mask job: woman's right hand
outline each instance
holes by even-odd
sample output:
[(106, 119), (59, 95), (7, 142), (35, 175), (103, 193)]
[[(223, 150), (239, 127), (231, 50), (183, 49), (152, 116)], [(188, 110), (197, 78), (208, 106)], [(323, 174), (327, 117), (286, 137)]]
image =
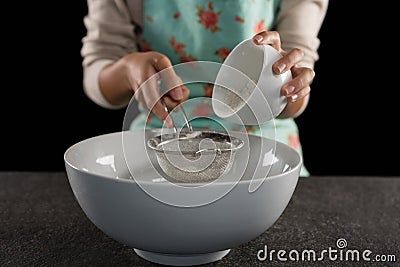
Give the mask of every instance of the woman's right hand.
[[(161, 102), (159, 101), (162, 93), (159, 83), (161, 79), (167, 91), (163, 97), (170, 111), (189, 97), (189, 89), (182, 84), (182, 80), (177, 76), (168, 57), (160, 53), (159, 52), (136, 52), (129, 54), (112, 64), (105, 67), (100, 74), (100, 86), (104, 96), (112, 103), (118, 104), (118, 101), (122, 101), (127, 97), (131, 98), (133, 93), (136, 100), (145, 108), (152, 111), (160, 120), (164, 121), (168, 118), (168, 113)], [(172, 126), (170, 119), (166, 121), (167, 126)]]

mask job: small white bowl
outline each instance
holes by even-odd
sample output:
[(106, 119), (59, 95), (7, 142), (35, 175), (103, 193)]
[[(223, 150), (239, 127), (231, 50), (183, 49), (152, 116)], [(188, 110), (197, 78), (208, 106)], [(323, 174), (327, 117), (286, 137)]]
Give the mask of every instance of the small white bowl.
[[(147, 130), (145, 131), (131, 131), (107, 134), (94, 137), (79, 142), (67, 149), (64, 156), (66, 171), (70, 185), (78, 203), (91, 222), (106, 234), (121, 243), (132, 247), (136, 254), (149, 261), (162, 264), (186, 266), (214, 262), (224, 257), (232, 249), (254, 239), (271, 227), (282, 214), (293, 194), (297, 184), (302, 161), (298, 152), (285, 144), (267, 138), (237, 133), (236, 137), (244, 141), (244, 147), (238, 150), (231, 170), (225, 174), (224, 182), (215, 182), (203, 187), (179, 187), (167, 181), (158, 167), (155, 151), (144, 145), (148, 139), (160, 134), (162, 130)], [(190, 203), (207, 199), (214, 194), (219, 195), (223, 192), (223, 196), (203, 205), (193, 206), (180, 206), (169, 203)], [(240, 165), (248, 160), (246, 171), (242, 174)], [(257, 189), (253, 190), (252, 183), (257, 184)]]
[(277, 117), (285, 107), (287, 103), (286, 97), (281, 94), (281, 86), (292, 79), (291, 71), (278, 75), (273, 73), (272, 65), (283, 56), (270, 45), (256, 45), (252, 39), (246, 39), (237, 45), (230, 53), (222, 65), (217, 75), (212, 96), (212, 103), (215, 114), (220, 117), (233, 122), (246, 125), (257, 125), (265, 123)]

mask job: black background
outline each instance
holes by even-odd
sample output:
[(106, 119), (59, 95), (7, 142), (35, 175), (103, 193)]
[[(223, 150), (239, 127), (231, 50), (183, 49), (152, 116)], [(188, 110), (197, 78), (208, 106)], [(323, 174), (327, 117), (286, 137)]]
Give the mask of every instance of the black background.
[[(1, 102), (1, 139), (0, 170), (13, 171), (64, 171), (63, 154), (68, 147), (81, 140), (98, 135), (121, 130), (125, 111), (103, 109), (92, 102), (84, 95), (82, 87), (81, 42), (86, 32), (83, 23), (83, 18), (87, 11), (86, 1), (76, 1), (21, 3), (4, 10), (10, 10), (10, 18), (3, 22), (2, 44), (3, 56)], [(391, 68), (396, 62), (389, 45), (394, 37), (385, 33), (390, 24), (375, 18), (380, 12), (376, 6), (358, 6), (347, 1), (330, 1), (326, 19), (321, 29), (320, 59), (316, 64), (316, 76), (312, 86), (311, 98), (308, 108), (297, 120), (300, 130), (300, 136), (303, 146), (305, 164), (311, 173), (317, 175), (339, 175), (398, 176), (399, 143), (397, 98), (399, 88), (397, 76)], [(384, 19), (391, 20), (388, 14)]]

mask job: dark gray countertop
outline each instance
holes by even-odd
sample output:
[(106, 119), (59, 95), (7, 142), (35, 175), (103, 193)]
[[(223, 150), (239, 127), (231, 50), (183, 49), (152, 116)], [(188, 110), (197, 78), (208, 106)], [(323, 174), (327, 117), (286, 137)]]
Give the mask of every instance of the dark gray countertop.
[[(400, 177), (312, 177), (300, 179), (295, 192), (287, 208), (275, 224), (263, 234), (251, 242), (232, 249), (230, 253), (221, 260), (206, 266), (396, 266), (400, 266)], [(108, 237), (90, 222), (77, 203), (71, 190), (65, 172), (0, 172), (0, 266), (155, 266), (136, 255), (131, 248), (121, 244)], [(326, 252), (323, 260), (291, 260), (288, 255), (295, 256), (296, 250), (300, 255), (306, 250), (314, 250), (319, 257), (324, 249), (329, 252), (329, 248), (338, 250), (332, 256), (338, 255), (336, 260), (331, 260)], [(270, 260), (261, 261), (256, 254), (266, 246), (268, 252), (281, 250), (285, 251), (286, 262), (279, 260), (275, 252)], [(350, 254), (346, 257), (346, 253), (350, 250), (360, 255), (360, 262), (355, 262)], [(336, 246), (339, 239), (348, 244), (341, 250)], [(372, 261), (367, 263), (360, 254), (367, 250), (372, 252), (364, 255)], [(372, 262), (377, 256), (382, 259), (386, 258), (387, 262)], [(340, 252), (343, 256), (340, 261)]]

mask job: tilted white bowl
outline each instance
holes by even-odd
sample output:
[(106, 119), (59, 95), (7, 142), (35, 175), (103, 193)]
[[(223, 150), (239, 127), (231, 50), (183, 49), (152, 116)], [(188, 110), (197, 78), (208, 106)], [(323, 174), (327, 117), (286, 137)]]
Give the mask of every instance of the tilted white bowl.
[[(221, 181), (218, 180), (210, 184), (184, 187), (168, 182), (158, 166), (155, 154), (145, 145), (147, 138), (160, 134), (160, 130), (148, 130), (144, 131), (125, 131), (96, 136), (77, 143), (67, 149), (64, 155), (65, 166), (70, 185), (78, 203), (89, 219), (104, 233), (123, 244), (131, 246), (138, 255), (149, 261), (169, 265), (191, 265), (209, 263), (220, 259), (226, 255), (231, 249), (254, 239), (267, 230), (281, 215), (291, 198), (297, 184), (301, 166), (301, 157), (295, 150), (286, 145), (267, 138), (237, 133), (235, 135), (245, 141), (244, 148), (238, 151), (232, 168)], [(248, 161), (246, 168), (241, 171), (240, 162)], [(200, 191), (189, 191), (193, 188)]]
[(223, 63), (217, 75), (212, 96), (213, 102), (213, 110), (217, 116), (236, 123), (248, 125), (257, 125), (265, 123), (277, 117), (283, 110), (287, 103), (286, 97), (282, 95), (281, 88), (284, 84), (291, 80), (292, 76), (290, 71), (278, 75), (273, 73), (272, 65), (283, 56), (270, 45), (256, 45), (252, 39), (246, 39), (239, 43), (229, 54)]

